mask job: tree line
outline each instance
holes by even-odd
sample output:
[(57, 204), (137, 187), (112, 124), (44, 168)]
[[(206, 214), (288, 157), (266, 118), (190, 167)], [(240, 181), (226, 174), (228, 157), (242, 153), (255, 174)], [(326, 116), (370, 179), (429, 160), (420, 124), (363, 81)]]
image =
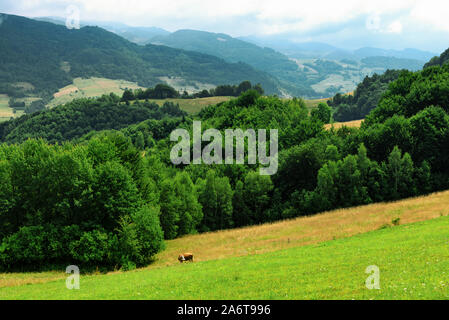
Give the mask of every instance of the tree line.
[(264, 90), (260, 84), (252, 85), (250, 81), (244, 81), (237, 85), (221, 85), (209, 90), (205, 89), (189, 95), (187, 91), (181, 93), (172, 87), (166, 84), (158, 84), (153, 88), (148, 88), (144, 90), (139, 88), (134, 90), (127, 89), (123, 92), (122, 101), (128, 101), (152, 99), (162, 99), (175, 98), (190, 99), (220, 96), (232, 96), (236, 97), (245, 92), (252, 89), (258, 91), (261, 95), (264, 94)]
[(387, 90), (390, 83), (398, 78), (400, 74), (410, 72), (406, 70), (387, 70), (383, 75), (375, 74), (371, 76), (366, 76), (361, 83), (359, 83), (353, 93), (344, 95), (337, 93), (333, 98), (328, 101), (328, 104), (334, 108), (333, 116), (334, 120), (341, 122), (363, 119), (376, 107), (381, 98), (383, 93)]
[(20, 117), (6, 122), (0, 123), (0, 141), (4, 142), (13, 143), (22, 142), (29, 138), (43, 138), (52, 143), (58, 143), (79, 138), (92, 131), (98, 131), (112, 129), (120, 129), (132, 124), (141, 122), (148, 119), (161, 119), (165, 117), (181, 117), (187, 114), (179, 108), (179, 105), (169, 102), (165, 102), (162, 107), (153, 102), (143, 101), (137, 101), (131, 105), (127, 105), (121, 102), (121, 98), (113, 93), (98, 98), (88, 98), (76, 99), (71, 102), (56, 108), (44, 110)]

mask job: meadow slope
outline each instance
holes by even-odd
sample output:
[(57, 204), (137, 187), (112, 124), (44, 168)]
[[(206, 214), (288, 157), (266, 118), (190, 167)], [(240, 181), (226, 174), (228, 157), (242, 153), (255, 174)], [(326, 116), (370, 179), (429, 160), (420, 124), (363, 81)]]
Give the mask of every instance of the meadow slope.
[[(79, 290), (68, 290), (63, 279), (47, 283), (12, 287), (0, 289), (0, 299), (449, 299), (449, 258), (448, 251), (449, 217), (441, 217), (428, 221), (387, 228), (344, 239), (324, 242), (319, 244), (293, 248), (257, 255), (184, 264), (171, 267), (105, 275), (81, 276)], [(379, 268), (380, 289), (367, 289), (366, 284), (368, 276), (366, 268), (373, 265)]]
[[(388, 226), (392, 226), (392, 221), (400, 217), (399, 224), (408, 224), (449, 215), (449, 190), (422, 197), (413, 198), (390, 203), (382, 203), (333, 211), (311, 216), (256, 226), (188, 236), (172, 240), (166, 241), (166, 250), (158, 254), (154, 263), (137, 271), (152, 272), (153, 269), (164, 269), (169, 266), (178, 265), (177, 257), (180, 252), (189, 251), (195, 253), (195, 262), (202, 262), (263, 254), (269, 254), (278, 251), (345, 238), (375, 230)], [(42, 283), (64, 279), (67, 275), (59, 270), (49, 272), (15, 273), (6, 273), (0, 274), (0, 287), (13, 287), (22, 285)], [(9, 297), (7, 288), (0, 295), (4, 299)], [(122, 274), (121, 270), (109, 274)]]

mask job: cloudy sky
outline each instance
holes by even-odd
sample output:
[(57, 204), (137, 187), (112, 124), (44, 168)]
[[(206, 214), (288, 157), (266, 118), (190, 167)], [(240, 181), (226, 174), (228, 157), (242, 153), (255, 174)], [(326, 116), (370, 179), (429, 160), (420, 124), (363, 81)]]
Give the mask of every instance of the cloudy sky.
[(198, 0), (170, 0), (164, 1), (140, 0), (0, 0), (0, 12), (35, 17), (51, 16), (66, 17), (68, 6), (74, 6), (80, 11), (80, 20), (115, 21), (134, 26), (156, 26), (171, 31), (182, 29), (193, 29), (226, 33), (232, 36), (267, 35), (283, 37), (300, 42), (313, 41), (325, 42), (339, 47), (354, 48), (365, 46), (374, 46), (395, 49), (411, 47), (440, 52), (449, 46), (449, 5), (447, 0), (344, 0), (336, 1), (314, 0), (269, 0), (228, 0), (224, 1)]

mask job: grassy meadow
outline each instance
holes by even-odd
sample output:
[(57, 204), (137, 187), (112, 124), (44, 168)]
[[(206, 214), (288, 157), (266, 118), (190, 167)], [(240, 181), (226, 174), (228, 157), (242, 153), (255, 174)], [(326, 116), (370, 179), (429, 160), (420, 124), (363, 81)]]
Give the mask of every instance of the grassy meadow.
[(54, 94), (54, 100), (53, 98), (47, 106), (52, 107), (69, 102), (76, 98), (91, 97), (100, 96), (104, 94), (114, 93), (121, 96), (126, 88), (135, 89), (142, 88), (135, 83), (123, 80), (115, 80), (103, 78), (97, 78), (93, 77), (87, 79), (75, 78), (72, 84), (62, 88), (58, 92)]
[[(64, 279), (38, 284), (12, 287), (0, 289), (0, 299), (449, 299), (449, 276), (448, 241), (449, 217), (441, 217), (428, 221), (387, 228), (348, 238), (328, 241), (318, 244), (279, 250), (275, 252), (224, 259), (182, 264), (165, 268), (136, 270), (131, 272), (100, 275), (81, 276), (80, 290), (67, 290)], [(369, 274), (365, 273), (366, 267), (376, 265), (380, 271), (380, 290), (370, 290), (364, 285)]]
[(329, 130), (330, 128), (338, 129), (342, 128), (344, 126), (351, 128), (353, 127), (358, 128), (360, 127), (363, 121), (364, 120), (354, 120), (352, 121), (342, 122), (338, 122), (327, 124), (325, 124), (325, 129)]
[[(220, 96), (212, 97), (190, 99), (177, 99), (149, 100), (157, 103), (157, 104), (161, 106), (166, 102), (172, 102), (179, 105), (181, 109), (187, 112), (192, 114), (201, 111), (204, 107), (217, 104), (221, 102), (227, 101), (236, 97)], [(316, 108), (320, 102), (325, 102), (329, 99), (317, 99), (313, 100), (304, 100), (307, 108), (310, 109)]]
[(218, 96), (214, 97), (199, 98), (191, 99), (174, 99), (152, 100), (148, 100), (154, 102), (161, 106), (166, 102), (172, 102), (179, 105), (181, 109), (189, 113), (196, 113), (200, 111), (205, 107), (217, 104), (221, 102), (228, 101), (234, 97), (222, 96)]
[[(8, 95), (4, 94), (0, 94), (0, 122), (8, 121), (12, 118), (13, 118), (19, 117), (24, 114), (24, 110), (18, 110), (14, 113), (13, 109), (9, 107), (9, 99)], [(31, 103), (33, 101), (39, 99), (37, 98), (20, 98), (15, 100), (19, 101), (17, 102), (21, 102), (23, 101), (27, 104)]]
[(14, 117), (13, 109), (9, 107), (9, 97), (5, 94), (0, 94), (0, 122), (9, 120), (12, 117)]
[[(118, 271), (105, 274), (93, 274), (81, 276), (81, 290), (71, 290), (65, 288), (65, 272), (10, 273), (0, 274), (0, 299), (341, 299), (444, 299), (449, 297), (449, 258), (447, 249), (449, 231), (449, 190), (427, 196), (392, 202), (338, 210), (317, 215), (257, 226), (188, 236), (167, 241), (167, 249), (160, 253), (153, 264), (147, 267), (129, 272)], [(363, 272), (368, 265), (377, 265), (381, 271), (381, 290), (367, 290), (363, 282), (369, 276)], [(195, 263), (180, 265), (176, 259), (178, 253), (189, 250), (195, 254)], [(398, 218), (400, 226), (396, 226), (392, 221)], [(189, 286), (179, 286), (178, 283), (189, 283)]]

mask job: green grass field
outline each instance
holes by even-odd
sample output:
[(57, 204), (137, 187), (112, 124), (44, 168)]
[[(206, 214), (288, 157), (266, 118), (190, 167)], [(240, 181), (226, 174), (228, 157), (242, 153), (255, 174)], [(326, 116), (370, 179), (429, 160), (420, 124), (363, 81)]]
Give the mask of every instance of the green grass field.
[(196, 113), (200, 111), (205, 107), (210, 105), (214, 105), (224, 101), (228, 101), (234, 97), (222, 96), (215, 97), (200, 98), (192, 99), (174, 99), (152, 100), (148, 100), (156, 103), (161, 106), (166, 102), (172, 102), (179, 105), (181, 109), (189, 113)]
[(14, 116), (13, 111), (9, 106), (9, 97), (5, 94), (0, 94), (0, 122), (9, 120), (10, 118)]
[[(0, 299), (449, 299), (449, 217), (446, 216), (422, 222), (386, 228), (347, 238), (323, 242), (315, 245), (291, 248), (270, 253), (176, 265), (164, 268), (148, 269), (99, 275), (81, 276), (80, 290), (67, 290), (64, 279), (44, 283), (0, 288)], [(365, 281), (369, 275), (364, 272), (369, 265), (377, 265), (380, 270), (380, 290), (370, 290), (366, 288)]]
[[(166, 102), (171, 102), (179, 104), (180, 108), (185, 111), (189, 113), (196, 113), (200, 111), (205, 107), (210, 105), (214, 105), (224, 101), (228, 101), (236, 97), (220, 96), (216, 97), (212, 97), (191, 99), (173, 99), (153, 100), (149, 100), (157, 103), (157, 104), (161, 106)], [(310, 109), (316, 108), (320, 102), (325, 102), (329, 99), (317, 99), (313, 100), (304, 100), (307, 108)]]
[[(9, 106), (9, 99), (8, 95), (4, 94), (0, 94), (0, 122), (2, 122), (10, 120), (11, 118), (15, 118), (19, 117), (25, 113), (24, 110), (16, 110), (16, 112), (11, 108)], [(34, 97), (26, 97), (24, 98), (17, 98), (16, 101), (19, 102), (23, 102), (27, 105), (31, 104), (33, 101), (40, 100), (40, 98)]]
[(326, 102), (330, 99), (325, 98), (323, 99), (318, 99), (308, 100), (304, 100), (307, 108), (310, 110), (318, 107), (318, 104), (322, 102)]
[(104, 94), (108, 94), (112, 92), (120, 96), (121, 96), (126, 88), (133, 89), (142, 88), (135, 83), (123, 80), (114, 80), (103, 78), (97, 78), (93, 77), (88, 79), (75, 78), (72, 84), (60, 89), (57, 93), (54, 94), (54, 100), (53, 98), (47, 106), (52, 107), (69, 102), (76, 98), (91, 97), (100, 96)]

